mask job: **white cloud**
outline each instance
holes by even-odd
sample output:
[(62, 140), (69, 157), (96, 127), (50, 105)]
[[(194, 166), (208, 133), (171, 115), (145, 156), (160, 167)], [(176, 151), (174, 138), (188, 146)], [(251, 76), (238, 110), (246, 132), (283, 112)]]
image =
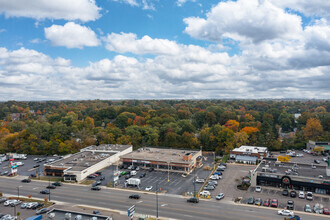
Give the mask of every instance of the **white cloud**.
[(176, 2), (177, 6), (181, 7), (182, 6), (187, 2), (189, 1), (194, 2), (196, 2), (196, 0), (177, 0)]
[(67, 22), (64, 26), (58, 25), (52, 25), (51, 27), (47, 28), (44, 29), (46, 38), (51, 41), (51, 44), (55, 46), (64, 46), (68, 48), (78, 48), (82, 49), (85, 46), (98, 46), (100, 43), (94, 31), (87, 27), (76, 24), (72, 22)]
[(131, 6), (139, 6), (138, 2), (135, 0), (113, 0), (113, 1), (122, 3), (129, 4)]
[(236, 2), (231, 1), (225, 2), (221, 2), (210, 10), (206, 18), (193, 17), (185, 18), (184, 21), (187, 25), (185, 32), (193, 37), (213, 41), (220, 41), (225, 38), (230, 38), (241, 41), (247, 40), (251, 40), (256, 43), (266, 40), (269, 40), (279, 38), (294, 38), (302, 31), (301, 26), (301, 18), (296, 15), (290, 14), (266, 1), (250, 0), (239, 0)]
[(273, 4), (283, 8), (283, 9), (288, 8), (298, 11), (302, 13), (307, 16), (320, 16), (330, 18), (330, 1), (326, 0), (270, 0)]
[(144, 10), (155, 10), (155, 6), (153, 2), (155, 0), (111, 0), (113, 1), (121, 3), (127, 4), (133, 7), (140, 7)]
[(27, 17), (37, 19), (55, 19), (76, 20), (80, 20), (84, 22), (93, 21), (99, 18), (100, 16), (99, 12), (101, 8), (100, 8), (95, 4), (95, 0), (58, 0), (54, 1), (40, 0), (28, 0), (30, 1), (22, 0), (0, 0), (0, 14), (4, 13), (6, 17)]

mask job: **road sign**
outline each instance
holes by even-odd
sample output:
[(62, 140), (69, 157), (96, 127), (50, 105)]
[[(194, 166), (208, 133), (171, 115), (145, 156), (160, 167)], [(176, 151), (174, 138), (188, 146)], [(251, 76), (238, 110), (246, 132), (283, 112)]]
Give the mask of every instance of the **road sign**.
[(13, 165), (12, 168), (17, 168), (17, 165)]
[(128, 209), (128, 216), (131, 217), (132, 217), (135, 212), (135, 205), (134, 205), (129, 208)]

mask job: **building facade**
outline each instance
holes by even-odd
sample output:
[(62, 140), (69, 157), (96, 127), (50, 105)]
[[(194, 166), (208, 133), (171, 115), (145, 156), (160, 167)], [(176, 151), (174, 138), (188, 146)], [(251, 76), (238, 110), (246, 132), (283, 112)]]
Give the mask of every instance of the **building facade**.
[(310, 140), (309, 141), (306, 145), (306, 149), (311, 150), (312, 150), (316, 147), (323, 147), (326, 152), (330, 152), (330, 142), (328, 141), (321, 141), (323, 142), (317, 141), (318, 142)]
[(243, 144), (243, 146), (233, 149), (235, 150), (230, 151), (230, 159), (234, 159), (236, 162), (249, 163), (255, 164), (259, 161), (260, 161), (264, 158), (265, 158), (269, 156), (269, 151), (268, 153), (267, 147), (246, 146), (245, 146)]

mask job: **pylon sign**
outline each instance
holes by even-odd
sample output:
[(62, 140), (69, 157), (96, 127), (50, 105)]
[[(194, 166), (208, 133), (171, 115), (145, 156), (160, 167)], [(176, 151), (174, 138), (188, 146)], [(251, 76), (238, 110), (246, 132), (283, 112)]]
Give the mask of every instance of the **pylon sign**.
[(128, 209), (128, 216), (132, 218), (135, 212), (135, 205), (134, 205), (129, 208)]

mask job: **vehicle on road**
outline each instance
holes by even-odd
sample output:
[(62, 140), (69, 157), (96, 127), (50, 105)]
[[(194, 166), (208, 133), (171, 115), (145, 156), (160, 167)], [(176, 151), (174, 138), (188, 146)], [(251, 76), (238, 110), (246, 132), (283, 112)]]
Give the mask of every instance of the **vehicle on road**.
[(98, 191), (102, 190), (100, 189), (102, 188), (98, 186), (95, 186), (91, 187), (91, 190)]
[(305, 194), (304, 191), (299, 191), (299, 193), (298, 197), (304, 199), (305, 198)]
[(100, 211), (96, 210), (93, 210), (93, 214), (101, 215)]
[(287, 203), (287, 209), (290, 210), (294, 210), (294, 201), (292, 200), (288, 200)]
[(50, 210), (47, 208), (43, 208), (41, 209), (37, 211), (36, 210), (36, 214), (43, 214), (48, 212)]
[(129, 199), (140, 199), (140, 195), (138, 194), (133, 194), (129, 196)]
[(264, 199), (263, 206), (269, 207), (270, 205), (270, 199), (266, 199), (265, 201)]
[(312, 209), (310, 205), (308, 204), (306, 204), (304, 208), (304, 211), (307, 212), (312, 213)]
[(262, 199), (260, 198), (256, 198), (255, 203), (255, 205), (260, 206), (262, 205)]
[(277, 208), (278, 206), (278, 200), (276, 199), (272, 199), (271, 203), (271, 207), (273, 207)]
[(63, 184), (59, 182), (55, 182), (53, 183), (52, 184), (52, 185), (57, 186), (61, 186)]
[(319, 164), (320, 164), (320, 161), (316, 159), (315, 158), (314, 163)]
[(192, 203), (199, 203), (199, 199), (194, 197), (187, 199), (187, 202)]
[(147, 191), (151, 191), (153, 187), (152, 186), (148, 186), (144, 189)]
[(31, 182), (31, 179), (26, 178), (28, 179), (24, 179), (20, 182), (28, 183)]
[(278, 215), (289, 216), (294, 216), (294, 212), (287, 210), (283, 209), (285, 210), (280, 210), (278, 211)]
[(311, 192), (307, 192), (306, 195), (306, 199), (309, 200), (313, 200), (313, 193)]
[(105, 176), (102, 176), (100, 179), (101, 181), (104, 180), (105, 180)]
[(290, 197), (295, 198), (297, 194), (296, 191), (291, 191), (290, 193)]
[(35, 168), (40, 167), (40, 164), (36, 164), (32, 167)]
[(253, 196), (252, 196), (248, 198), (248, 204), (254, 204), (255, 200)]
[(287, 189), (286, 189), (282, 191), (282, 195), (284, 196), (288, 196), (289, 194), (289, 193)]
[(224, 193), (220, 193), (216, 196), (216, 200), (222, 200), (220, 199), (224, 198), (225, 194), (224, 196)]
[(43, 190), (39, 192), (42, 194), (49, 194), (50, 192), (50, 190)]
[(50, 189), (55, 189), (57, 187), (54, 185), (49, 185), (45, 188)]
[(142, 173), (140, 176), (140, 178), (142, 178), (146, 176), (146, 173)]
[(255, 191), (257, 192), (261, 192), (261, 187), (260, 186), (256, 186)]

